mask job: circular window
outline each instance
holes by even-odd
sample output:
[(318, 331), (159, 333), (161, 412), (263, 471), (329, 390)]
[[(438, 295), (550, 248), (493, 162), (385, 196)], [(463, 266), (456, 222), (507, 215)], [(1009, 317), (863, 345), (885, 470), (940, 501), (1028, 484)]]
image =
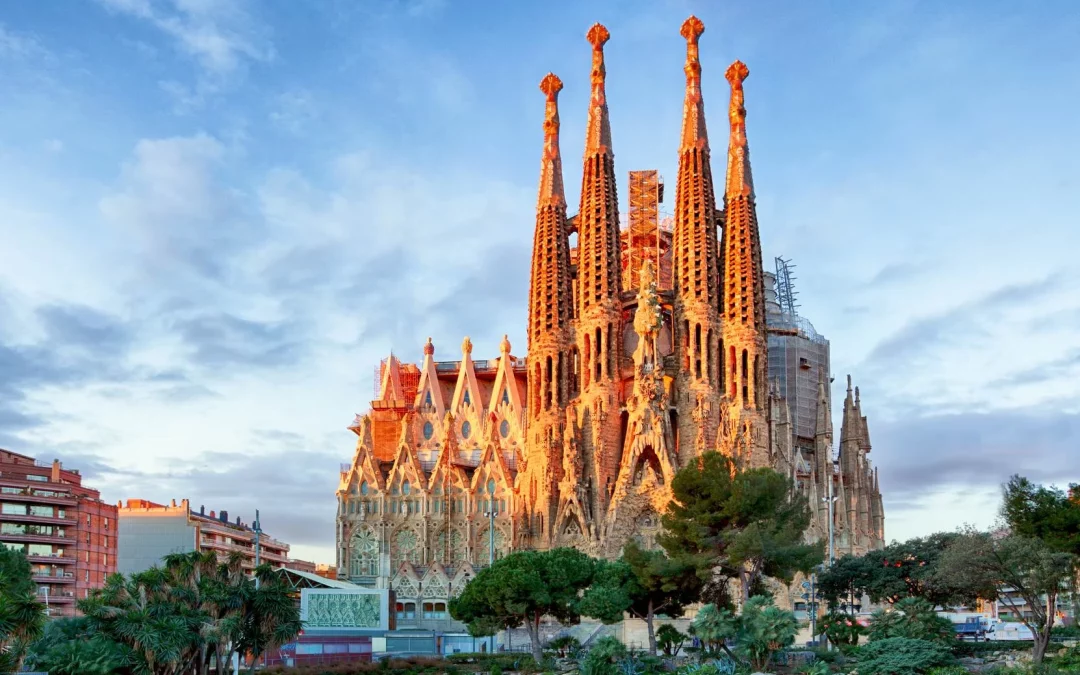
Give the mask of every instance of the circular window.
[(430, 440), (433, 435), (433, 431), (434, 431), (432, 423), (430, 421), (426, 421), (423, 427), (423, 435), (425, 440)]
[(402, 494), (405, 495), (409, 495), (410, 493), (410, 484), (408, 480), (406, 480), (402, 485)]
[(461, 430), (461, 434), (462, 438), (467, 439), (471, 436), (471, 426), (470, 422), (466, 420), (462, 423)]
[(363, 481), (360, 485), (360, 493), (363, 495), (367, 495), (369, 489), (368, 485), (366, 481)]
[(500, 424), (500, 428), (499, 426), (501, 436), (504, 438), (508, 437), (510, 430), (510, 426), (508, 421), (504, 419)]
[(489, 479), (487, 483), (487, 489), (490, 494), (494, 494), (496, 485), (494, 479)]

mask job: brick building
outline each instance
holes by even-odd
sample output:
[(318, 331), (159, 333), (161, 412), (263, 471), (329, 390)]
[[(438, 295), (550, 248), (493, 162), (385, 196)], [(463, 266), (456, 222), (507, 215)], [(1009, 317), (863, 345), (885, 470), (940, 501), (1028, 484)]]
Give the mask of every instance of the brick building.
[(51, 616), (67, 616), (75, 613), (75, 600), (86, 597), (91, 589), (102, 587), (106, 576), (117, 571), (117, 507), (101, 501), (99, 491), (82, 485), (82, 478), (78, 470), (65, 469), (58, 460), (48, 463), (37, 461), (33, 458), (6, 450), (0, 450), (0, 543), (11, 549), (24, 551), (29, 559), (40, 599), (47, 602)]
[[(207, 513), (201, 505), (198, 511), (192, 510), (187, 499), (178, 504), (174, 499), (168, 506), (141, 499), (130, 499), (118, 509), (120, 548), (119, 571), (126, 574), (142, 571), (159, 564), (166, 554), (196, 551), (215, 551), (223, 560), (232, 550), (245, 554), (244, 568), (249, 572), (254, 569), (256, 531), (238, 517), (230, 522), (227, 511)], [(260, 561), (281, 568), (289, 566), (289, 545), (261, 532), (259, 536), (260, 548)]]

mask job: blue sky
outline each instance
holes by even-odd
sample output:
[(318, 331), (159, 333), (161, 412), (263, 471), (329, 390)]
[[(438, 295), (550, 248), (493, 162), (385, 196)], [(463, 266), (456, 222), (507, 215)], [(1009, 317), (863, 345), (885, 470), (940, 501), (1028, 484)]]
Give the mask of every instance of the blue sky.
[(703, 87), (718, 177), (724, 169), (727, 64), (738, 57), (750, 66), (746, 103), (764, 252), (795, 259), (803, 313), (832, 341), (834, 376), (851, 373), (861, 388), (885, 495), (888, 536), (900, 538), (994, 518), (999, 483), (1014, 471), (1057, 484), (1080, 479), (1080, 294), (1074, 269), (1080, 237), (1079, 13), (1073, 2), (591, 2), (493, 3), (440, 0), (249, 2), (242, 0), (89, 0), (82, 2), (5, 2), (0, 12), (0, 446), (81, 467), (108, 500), (184, 498), (248, 518), (260, 507), (266, 530), (293, 543), (295, 556), (332, 561), (336, 468), (351, 457), (355, 439), (343, 428), (371, 399), (373, 368), (390, 350), (416, 360), (430, 334), (440, 357), (453, 358), (463, 335), (471, 335), (478, 355), (495, 354), (504, 331), (521, 354), (543, 106), (537, 84), (549, 69), (562, 77), (562, 143), (569, 203), (577, 204), (590, 64), (585, 32), (595, 20), (608, 25), (608, 92), (618, 173), (654, 167), (674, 180), (685, 50), (678, 26), (692, 12), (703, 19)]

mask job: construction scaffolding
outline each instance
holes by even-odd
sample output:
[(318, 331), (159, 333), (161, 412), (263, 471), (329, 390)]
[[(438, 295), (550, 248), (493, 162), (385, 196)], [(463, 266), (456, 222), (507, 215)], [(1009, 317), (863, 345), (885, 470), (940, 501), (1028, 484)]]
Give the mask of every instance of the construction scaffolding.
[(792, 273), (795, 268), (790, 259), (786, 260), (781, 257), (775, 257), (776, 291), (777, 301), (782, 312), (795, 316), (799, 307), (796, 302), (797, 294), (793, 283), (796, 279)]
[(657, 170), (629, 171), (628, 211), (627, 228), (623, 233), (623, 290), (637, 291), (640, 281), (640, 271), (645, 260), (651, 260), (657, 273), (659, 288), (671, 288), (670, 248), (672, 227), (670, 218), (661, 218), (660, 205), (663, 201), (664, 183)]

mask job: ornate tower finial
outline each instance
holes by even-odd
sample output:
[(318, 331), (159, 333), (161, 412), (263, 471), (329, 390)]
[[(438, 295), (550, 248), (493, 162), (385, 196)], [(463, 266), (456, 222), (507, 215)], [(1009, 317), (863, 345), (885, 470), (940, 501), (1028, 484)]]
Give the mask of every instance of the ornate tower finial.
[(504, 334), (503, 338), (500, 344), (500, 350), (502, 354), (509, 354), (511, 350), (511, 344), (508, 339), (508, 335)]
[(684, 69), (686, 76), (686, 92), (684, 108), (681, 151), (694, 146), (700, 149), (707, 148), (708, 142), (701, 89), (701, 69), (698, 40), (704, 31), (704, 25), (697, 17), (691, 16), (682, 24), (680, 33), (687, 41), (687, 55)]
[(543, 124), (544, 138), (538, 206), (548, 204), (565, 206), (565, 199), (562, 174), (561, 154), (559, 147), (559, 137), (560, 123), (558, 111), (558, 95), (564, 86), (562, 82), (554, 73), (549, 73), (541, 80), (540, 87), (546, 98), (545, 120)]
[(592, 47), (591, 93), (587, 133), (584, 152), (586, 157), (596, 153), (611, 152), (611, 132), (605, 92), (606, 70), (603, 51), (603, 46), (610, 38), (610, 33), (602, 24), (596, 23), (589, 30), (586, 36)]
[(471, 355), (473, 347), (470, 337), (466, 336), (463, 340), (461, 348), (463, 355)]
[(744, 196), (752, 199), (754, 195), (746, 130), (746, 113), (743, 83), (749, 74), (749, 70), (745, 64), (737, 60), (726, 71), (725, 76), (731, 86), (731, 96), (729, 108), (730, 137), (726, 191), (726, 196)]
[(424, 346), (424, 355), (430, 356), (434, 354), (435, 350), (431, 337), (428, 337), (425, 345)]

